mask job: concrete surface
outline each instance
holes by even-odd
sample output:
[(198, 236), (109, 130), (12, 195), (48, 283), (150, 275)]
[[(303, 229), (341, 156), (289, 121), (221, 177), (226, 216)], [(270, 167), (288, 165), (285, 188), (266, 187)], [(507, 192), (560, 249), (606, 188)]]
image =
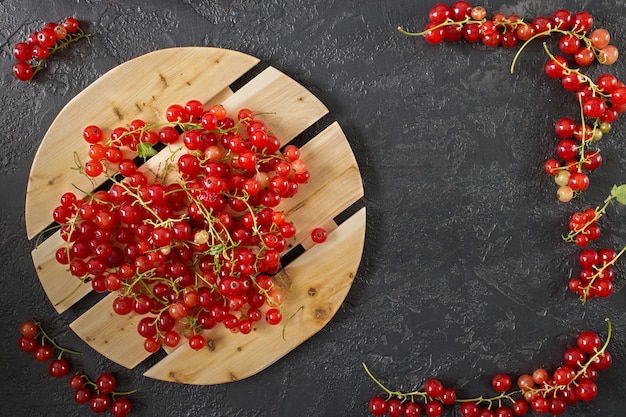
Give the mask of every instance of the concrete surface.
[[(90, 416), (88, 407), (74, 404), (69, 386), (48, 376), (45, 367), (17, 349), (18, 323), (35, 316), (64, 344), (84, 352), (79, 360), (90, 375), (109, 369), (117, 375), (121, 388), (139, 390), (133, 397), (135, 416), (366, 416), (368, 398), (381, 392), (360, 367), (363, 361), (389, 387), (412, 391), (428, 377), (436, 376), (463, 396), (490, 395), (490, 376), (502, 371), (518, 375), (542, 366), (554, 370), (580, 330), (593, 329), (606, 335), (605, 316), (614, 320), (613, 367), (600, 375), (597, 400), (570, 408), (564, 416), (619, 416), (626, 407), (626, 321), (623, 260), (618, 264), (614, 295), (604, 300), (593, 300), (583, 307), (566, 288), (568, 278), (576, 269), (576, 249), (560, 240), (572, 211), (601, 203), (613, 184), (626, 182), (626, 127), (621, 119), (603, 141), (604, 164), (592, 177), (591, 187), (581, 198), (566, 206), (554, 199), (555, 186), (543, 172), (542, 163), (554, 153), (553, 122), (561, 116), (577, 116), (575, 99), (541, 72), (546, 59), (539, 42), (526, 49), (513, 76), (508, 71), (514, 52), (463, 43), (430, 46), (422, 39), (405, 38), (394, 29), (399, 25), (421, 30), (434, 0), (212, 1), (71, 1), (1, 0), (0, 5), (0, 139), (4, 149), (0, 154), (0, 260), (1, 372), (0, 408), (4, 416)], [(122, 369), (96, 353), (74, 335), (67, 325), (81, 313), (81, 306), (59, 316), (45, 297), (28, 254), (34, 245), (26, 239), (23, 211), (29, 168), (39, 143), (54, 117), (73, 96), (114, 66), (161, 47), (204, 45), (238, 50), (258, 57), (302, 83), (325, 103), (348, 135), (362, 172), (368, 216), (367, 241), (361, 268), (343, 307), (325, 329), (277, 363), (254, 377), (224, 386), (182, 386), (143, 378), (151, 360), (132, 370)], [(48, 20), (60, 20), (68, 15), (76, 16), (94, 36), (91, 43), (82, 42), (57, 55), (31, 85), (16, 81), (11, 74), (12, 46)], [(614, 44), (626, 51), (626, 4), (624, 0), (492, 1), (485, 4), (490, 14), (498, 10), (530, 18), (562, 8), (590, 11), (596, 19), (596, 26), (610, 29)], [(620, 248), (626, 245), (625, 208), (612, 207), (603, 223), (602, 246)], [(626, 81), (624, 57), (608, 71)], [(605, 69), (594, 67), (587, 73), (596, 77)]]

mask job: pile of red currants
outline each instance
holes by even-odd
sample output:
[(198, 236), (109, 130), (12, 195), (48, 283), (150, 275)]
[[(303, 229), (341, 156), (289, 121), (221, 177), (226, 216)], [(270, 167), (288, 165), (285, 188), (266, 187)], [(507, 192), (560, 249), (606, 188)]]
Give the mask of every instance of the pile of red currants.
[(67, 17), (62, 23), (50, 22), (46, 23), (39, 31), (31, 33), (26, 40), (15, 44), (13, 50), (13, 54), (17, 62), (13, 67), (13, 73), (16, 78), (21, 81), (31, 81), (35, 74), (41, 70), (46, 59), (60, 49), (65, 47), (70, 44), (84, 38), (88, 39), (91, 35), (84, 32), (79, 26), (79, 21), (72, 17)]
[[(97, 191), (79, 199), (73, 192), (65, 193), (52, 214), (66, 243), (56, 251), (56, 261), (67, 266), (72, 275), (91, 284), (96, 292), (118, 292), (112, 310), (121, 315), (133, 313), (145, 316), (138, 322), (138, 333), (145, 338), (144, 348), (152, 353), (162, 346), (175, 347), (186, 337), (191, 348), (198, 350), (206, 346), (205, 331), (219, 324), (234, 332), (249, 334), (261, 319), (272, 325), (282, 323), (282, 294), (274, 285), (272, 276), (281, 268), (281, 254), (287, 250), (296, 232), (295, 226), (276, 206), (284, 199), (294, 196), (309, 179), (310, 174), (297, 146), (287, 145), (283, 147), (264, 122), (247, 109), (240, 109), (235, 117), (230, 117), (222, 104), (206, 107), (196, 99), (182, 105), (172, 104), (166, 111), (167, 123), (147, 124), (141, 120), (134, 120), (126, 127), (118, 127), (107, 133), (94, 124), (84, 129), (84, 138), (89, 144), (89, 161), (78, 166), (89, 177), (106, 176), (112, 186), (106, 191)], [(132, 156), (150, 157), (159, 146), (168, 157), (156, 174), (138, 167)], [(327, 238), (322, 229), (311, 238), (318, 244)]]

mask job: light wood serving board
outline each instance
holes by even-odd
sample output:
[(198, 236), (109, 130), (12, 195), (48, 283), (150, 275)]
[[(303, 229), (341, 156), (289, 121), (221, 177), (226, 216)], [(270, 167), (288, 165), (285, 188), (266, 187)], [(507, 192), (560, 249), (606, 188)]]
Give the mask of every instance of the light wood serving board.
[[(221, 102), (231, 113), (245, 106), (261, 116), (271, 132), (280, 138), (283, 146), (320, 120), (328, 112), (325, 106), (305, 88), (273, 67), (267, 67), (233, 93), (231, 84), (252, 72), (260, 61), (256, 58), (236, 51), (204, 47), (183, 47), (156, 51), (121, 64), (101, 77), (67, 104), (53, 122), (43, 139), (32, 165), (26, 199), (26, 225), (29, 238), (36, 238), (52, 224), (51, 214), (63, 192), (81, 190), (89, 193), (102, 185), (104, 181), (89, 181), (75, 169), (75, 159), (87, 161), (88, 146), (82, 139), (82, 129), (89, 124), (99, 125), (106, 133), (139, 117), (149, 123), (163, 122), (166, 106), (196, 99), (208, 105)], [(279, 207), (297, 227), (297, 235), (293, 245), (301, 245), (304, 251), (276, 275), (275, 280), (284, 293), (284, 307), (290, 318), (285, 328), (259, 323), (250, 335), (235, 334), (220, 327), (205, 331), (209, 347), (195, 352), (185, 343), (167, 351), (167, 355), (144, 374), (148, 377), (188, 384), (220, 384), (248, 377), (259, 372), (282, 357), (323, 328), (335, 314), (349, 291), (359, 266), (364, 244), (366, 218), (364, 209), (353, 208), (363, 195), (361, 176), (350, 146), (338, 123), (331, 122), (300, 149), (312, 179), (293, 197), (282, 201)], [(143, 338), (137, 334), (136, 327), (142, 316), (134, 314), (119, 316), (112, 311), (112, 301), (117, 294), (108, 294), (69, 325), (83, 340), (104, 356), (128, 368), (133, 368), (151, 355), (143, 349)], [(54, 254), (62, 241), (58, 232), (37, 244), (31, 255), (42, 286), (58, 313), (63, 313), (92, 291), (89, 283), (83, 284), (69, 273), (66, 267), (57, 263)], [(158, 171), (170, 154), (167, 148), (138, 168), (149, 176)], [(310, 231), (319, 225), (331, 232), (326, 243), (315, 245), (310, 240)], [(353, 214), (339, 225), (333, 220), (348, 209)]]

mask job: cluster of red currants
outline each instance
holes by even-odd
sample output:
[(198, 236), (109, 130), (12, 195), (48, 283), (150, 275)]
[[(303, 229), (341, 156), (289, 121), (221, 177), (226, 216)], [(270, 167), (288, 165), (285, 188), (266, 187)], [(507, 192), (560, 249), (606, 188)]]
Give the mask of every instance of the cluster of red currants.
[(546, 173), (554, 177), (554, 181), (559, 187), (557, 194), (558, 199), (563, 202), (568, 202), (577, 194), (589, 188), (589, 178), (588, 173), (598, 168), (602, 164), (602, 159), (599, 149), (593, 147), (603, 136), (611, 130), (611, 125), (622, 113), (626, 112), (626, 86), (613, 75), (605, 73), (598, 76), (595, 82), (583, 74), (577, 69), (570, 69), (568, 62), (563, 56), (552, 56), (544, 69), (548, 77), (561, 79), (563, 85), (566, 90), (575, 91), (581, 107), (581, 124), (568, 117), (559, 118), (555, 125), (555, 133), (559, 140), (556, 146), (556, 158), (549, 159), (545, 164)]
[[(62, 357), (65, 354), (78, 354), (78, 352), (73, 351), (58, 345), (54, 339), (47, 335), (38, 321), (26, 321), (20, 325), (19, 329), (21, 336), (18, 340), (18, 346), (20, 350), (30, 353), (32, 352), (36, 361), (43, 363), (52, 360), (49, 365), (48, 370), (49, 374), (56, 378), (61, 378), (67, 375), (70, 369), (70, 365), (68, 361)], [(53, 359), (56, 350), (58, 353), (57, 357)]]
[(591, 208), (582, 211), (578, 211), (573, 213), (568, 223), (569, 232), (567, 236), (564, 236), (564, 240), (568, 242), (573, 242), (580, 248), (586, 248), (590, 242), (596, 240), (600, 237), (601, 231), (598, 221), (602, 215), (601, 211)]
[(41, 70), (45, 61), (50, 55), (72, 43), (84, 38), (89, 38), (91, 35), (84, 32), (79, 26), (79, 21), (72, 17), (67, 17), (62, 23), (50, 22), (46, 23), (39, 31), (31, 33), (25, 41), (16, 43), (13, 49), (13, 55), (18, 62), (13, 66), (13, 74), (18, 80), (25, 81), (30, 81), (37, 72)]
[(540, 16), (527, 23), (518, 16), (496, 13), (488, 20), (485, 8), (480, 6), (473, 7), (467, 1), (457, 1), (450, 6), (436, 3), (429, 12), (429, 22), (423, 32), (408, 32), (399, 28), (402, 33), (411, 36), (423, 36), (430, 44), (438, 44), (445, 40), (451, 42), (463, 39), (469, 42), (480, 42), (491, 47), (502, 45), (511, 48), (524, 41), (511, 66), (512, 72), (519, 54), (529, 41), (554, 35), (559, 35), (558, 46), (562, 55), (553, 56), (544, 43), (544, 48), (550, 58), (545, 67), (545, 73), (552, 78), (559, 79), (566, 90), (575, 92), (581, 107), (581, 119), (579, 123), (568, 117), (559, 118), (555, 126), (555, 131), (560, 140), (556, 148), (557, 157), (546, 160), (545, 169), (558, 185), (557, 197), (560, 201), (567, 202), (589, 187), (589, 173), (599, 167), (602, 161), (599, 150), (591, 148), (606, 133), (610, 131), (611, 125), (626, 109), (626, 85), (611, 74), (602, 74), (594, 81), (572, 65), (587, 66), (596, 61), (605, 65), (613, 64), (617, 60), (619, 53), (616, 47), (610, 44), (611, 36), (605, 28), (592, 29), (594, 23), (592, 15), (585, 11), (573, 12), (563, 9), (556, 10), (551, 16)]
[(593, 18), (588, 12), (582, 11), (573, 13), (564, 9), (557, 10), (550, 16), (539, 16), (529, 22), (514, 14), (506, 15), (502, 13), (496, 13), (488, 20), (486, 8), (479, 6), (472, 6), (469, 2), (461, 0), (449, 6), (441, 3), (434, 5), (429, 12), (429, 21), (422, 32), (408, 32), (399, 28), (402, 33), (411, 36), (423, 36), (430, 44), (438, 44), (444, 41), (455, 42), (462, 39), (472, 43), (481, 42), (487, 46), (494, 47), (501, 45), (510, 48), (515, 47), (520, 41), (525, 42), (534, 38), (544, 38), (553, 33), (559, 33), (563, 35), (561, 43), (571, 54), (575, 54), (581, 65), (589, 65), (596, 57), (601, 63), (608, 64), (615, 62), (618, 52), (614, 45), (609, 45), (610, 37), (607, 31), (603, 29), (595, 30), (588, 38), (585, 34), (593, 28)]
[[(96, 292), (119, 292), (112, 309), (122, 316), (131, 312), (146, 316), (139, 321), (138, 331), (145, 339), (144, 347), (152, 353), (163, 345), (175, 347), (185, 335), (191, 347), (197, 350), (207, 345), (203, 332), (219, 323), (234, 332), (249, 333), (262, 318), (274, 326), (282, 321), (282, 295), (274, 285), (272, 275), (280, 270), (282, 253), (287, 250), (297, 229), (282, 211), (274, 209), (283, 199), (295, 195), (301, 185), (308, 181), (310, 174), (297, 146), (287, 145), (281, 150), (279, 141), (249, 109), (241, 109), (236, 118), (230, 118), (222, 105), (214, 105), (207, 109), (198, 100), (191, 100), (184, 105), (172, 104), (166, 111), (167, 123), (148, 125), (140, 120), (133, 120), (128, 127), (118, 127), (107, 135), (96, 125), (84, 128), (84, 138), (90, 145), (88, 162), (80, 167), (90, 178), (105, 174), (112, 184), (108, 191), (98, 191), (81, 199), (72, 193), (65, 193), (53, 214), (66, 244), (56, 251), (58, 263), (66, 264), (73, 275), (90, 283)], [(153, 179), (130, 158), (136, 150), (140, 156), (152, 156), (158, 143), (168, 157), (164, 170)], [(322, 242), (326, 237), (325, 232), (312, 238)]]
[(531, 410), (536, 414), (546, 414), (559, 415), (564, 413), (567, 407), (575, 404), (580, 401), (591, 401), (596, 397), (598, 390), (595, 382), (599, 371), (608, 369), (612, 363), (612, 357), (607, 348), (611, 335), (611, 323), (608, 321), (608, 335), (604, 344), (597, 333), (590, 331), (583, 331), (577, 338), (576, 345), (565, 350), (563, 363), (551, 375), (543, 368), (538, 368), (531, 374), (520, 375), (517, 381), (517, 388), (513, 388), (513, 380), (507, 373), (496, 374), (492, 379), (492, 387), (498, 394), (492, 397), (481, 396), (469, 399), (458, 399), (454, 389), (444, 387), (440, 381), (433, 379), (426, 380), (423, 391), (403, 392), (389, 390), (373, 377), (369, 370), (365, 368), (370, 377), (386, 392), (387, 397), (375, 396), (369, 401), (369, 410), (374, 416), (407, 417), (419, 417), (423, 413), (429, 417), (438, 417), (442, 415), (445, 405), (460, 404), (459, 410), (462, 417), (509, 417), (526, 415)]
[[(373, 397), (369, 403), (369, 410), (375, 416), (381, 416), (386, 414), (392, 417), (419, 417), (423, 410), (427, 416), (437, 417), (443, 414), (444, 409), (444, 405), (451, 405), (455, 403), (456, 399), (456, 391), (450, 387), (446, 387), (437, 379), (433, 378), (425, 381), (423, 393), (418, 391), (408, 394), (402, 394), (398, 396), (391, 396), (386, 399), (380, 396)], [(423, 405), (413, 399), (417, 395), (424, 399)]]
[(136, 391), (122, 392), (115, 391), (117, 384), (115, 377), (111, 373), (105, 372), (98, 375), (95, 381), (90, 380), (87, 375), (79, 373), (72, 375), (69, 379), (69, 385), (74, 391), (74, 399), (76, 403), (83, 404), (88, 403), (91, 410), (95, 413), (104, 413), (109, 409), (113, 417), (125, 417), (129, 415), (132, 409), (132, 403), (126, 396)]
[(578, 263), (580, 268), (579, 275), (570, 279), (569, 284), (569, 289), (580, 297), (581, 301), (584, 302), (596, 296), (600, 298), (605, 298), (611, 295), (613, 291), (613, 281), (615, 276), (612, 267), (616, 261), (623, 253), (626, 247), (620, 253), (616, 253), (613, 249), (608, 248), (604, 248), (599, 250), (590, 249), (586, 249), (580, 252), (578, 258)]
[[(132, 408), (132, 402), (125, 396), (135, 392), (114, 392), (117, 384), (115, 378), (109, 373), (101, 373), (94, 383), (84, 374), (77, 373), (69, 377), (69, 384), (74, 390), (74, 400), (78, 403), (89, 403), (91, 410), (99, 414), (110, 408), (113, 417), (127, 417)], [(65, 354), (78, 354), (80, 353), (61, 346), (43, 330), (40, 322), (32, 320), (24, 322), (18, 327), (21, 335), (18, 341), (18, 348), (25, 352), (32, 352), (36, 361), (44, 363), (51, 360), (48, 369), (49, 374), (55, 378), (62, 378), (68, 375), (70, 370), (70, 363), (65, 359), (61, 357)], [(53, 359), (55, 351), (58, 351), (58, 356)]]
[(581, 211), (573, 212), (568, 225), (569, 233), (562, 238), (567, 242), (572, 242), (583, 249), (578, 256), (578, 262), (580, 269), (578, 276), (570, 278), (568, 288), (578, 295), (583, 303), (594, 297), (605, 298), (612, 294), (614, 276), (613, 266), (621, 255), (626, 251), (626, 245), (621, 251), (617, 252), (609, 248), (597, 250), (586, 248), (590, 242), (597, 240), (600, 236), (601, 229), (598, 222), (605, 213), (609, 205), (614, 201), (626, 205), (626, 185), (613, 186), (610, 194), (605, 200), (603, 205)]

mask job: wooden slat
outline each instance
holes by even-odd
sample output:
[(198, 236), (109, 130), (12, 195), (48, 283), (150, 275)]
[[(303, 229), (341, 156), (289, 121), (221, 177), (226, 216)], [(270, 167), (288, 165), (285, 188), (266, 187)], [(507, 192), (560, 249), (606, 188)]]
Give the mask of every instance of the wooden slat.
[(328, 109), (311, 93), (301, 85), (275, 68), (269, 67), (245, 85), (223, 103), (226, 108), (235, 111), (244, 107), (252, 109), (268, 126), (271, 133), (280, 139), (283, 145), (288, 142), (323, 116), (328, 113)]
[(80, 338), (97, 351), (103, 350), (114, 353), (104, 356), (120, 365), (129, 368), (133, 368), (152, 354), (143, 349), (143, 337), (138, 334), (137, 327), (140, 320), (144, 317), (133, 313), (123, 316), (116, 314), (111, 307), (116, 294), (112, 293), (102, 299), (85, 314), (76, 319), (70, 326)]
[[(305, 247), (311, 247), (310, 232), (314, 227), (328, 227), (329, 232), (335, 229), (332, 219), (364, 195), (360, 174), (348, 142), (338, 124), (334, 123), (302, 147), (301, 154), (311, 172), (311, 180), (293, 197), (285, 200), (276, 208), (285, 210), (289, 219), (296, 225), (297, 231), (295, 238), (289, 241), (293, 246), (303, 242)], [(106, 316), (106, 327), (117, 327), (121, 329), (128, 327), (128, 316), (109, 316), (110, 306), (97, 306), (83, 313), (79, 322), (72, 325), (73, 330), (83, 339), (89, 339), (89, 344), (100, 353), (117, 363), (124, 363), (129, 350), (133, 344), (136, 358), (143, 354), (143, 342), (137, 342), (135, 336), (124, 331), (117, 341), (124, 345), (124, 350), (119, 350), (116, 344), (111, 344), (107, 333), (100, 335), (97, 331), (97, 327), (92, 328), (90, 323), (99, 323), (102, 317)], [(88, 328), (82, 329), (82, 323), (88, 324)], [(355, 252), (360, 249), (355, 247)]]
[(282, 326), (259, 325), (257, 329), (248, 335), (234, 334), (224, 329), (212, 329), (209, 334), (209, 348), (194, 352), (186, 345), (180, 347), (148, 370), (144, 375), (157, 379), (188, 384), (204, 385), (225, 383), (243, 379), (261, 371), (282, 357), (323, 328), (334, 315), (349, 291), (360, 262), (365, 237), (365, 207), (333, 231), (326, 242), (312, 247), (288, 266), (284, 272), (289, 285), (284, 291), (284, 309), (293, 315), (284, 328), (284, 339)]
[(283, 200), (277, 208), (285, 212), (287, 216), (296, 226), (297, 232), (296, 243), (300, 243), (307, 238), (313, 228), (323, 226), (325, 222), (335, 217), (363, 196), (364, 191), (358, 166), (347, 139), (336, 121), (301, 148), (301, 156), (311, 172), (311, 182), (302, 186), (294, 197)]
[(76, 277), (70, 274), (67, 265), (62, 265), (56, 261), (55, 256), (56, 250), (66, 244), (61, 238), (59, 233), (56, 233), (37, 247), (31, 254), (41, 284), (48, 298), (58, 313), (64, 312), (79, 300), (92, 291), (92, 287), (90, 283), (85, 283)]
[(68, 103), (55, 119), (44, 137), (33, 162), (29, 179), (26, 200), (26, 228), (30, 240), (50, 224), (52, 212), (62, 192), (72, 189), (72, 183), (84, 190), (90, 190), (101, 182), (93, 183), (71, 167), (75, 167), (74, 150), (81, 161), (86, 162), (88, 148), (82, 139), (82, 131), (87, 124), (95, 124), (111, 130), (115, 127), (125, 125), (137, 117), (152, 123), (162, 120), (166, 107), (174, 103), (184, 103), (193, 98), (204, 102), (217, 95), (258, 63), (258, 58), (234, 51), (216, 48), (196, 47), (185, 47), (160, 50), (131, 60), (106, 73)]

